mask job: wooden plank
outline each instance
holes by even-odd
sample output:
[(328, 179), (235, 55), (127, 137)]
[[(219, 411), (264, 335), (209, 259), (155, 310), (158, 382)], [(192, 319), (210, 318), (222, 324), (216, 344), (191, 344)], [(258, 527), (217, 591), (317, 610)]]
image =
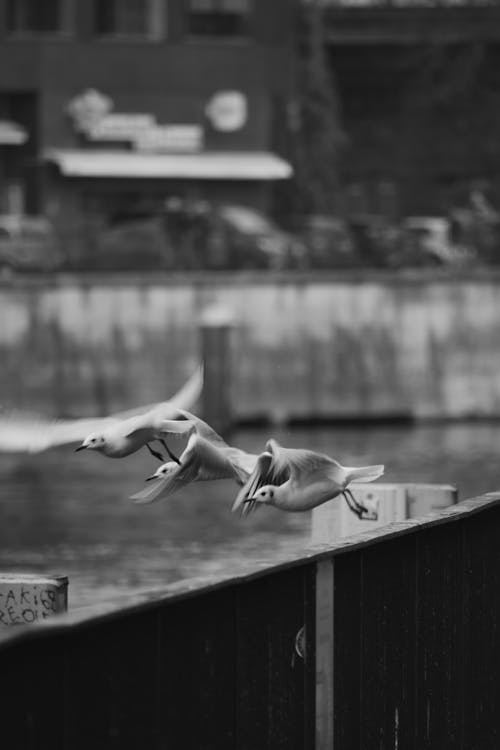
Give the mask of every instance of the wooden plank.
[(304, 684), (304, 749), (315, 748), (316, 734), (316, 638), (316, 564), (305, 566), (303, 579), (304, 591), (304, 620), (305, 624), (304, 653), (304, 670), (303, 674)]
[(296, 639), (305, 622), (304, 589), (304, 577), (306, 568), (302, 567), (296, 570), (284, 572), (270, 578), (268, 595), (269, 637), (268, 645), (269, 653), (269, 687), (268, 750), (310, 750), (304, 745), (306, 723), (305, 718), (304, 661), (295, 651)]
[(308, 615), (306, 601), (310, 603), (312, 578), (308, 568), (304, 567), (240, 586), (237, 596), (237, 655), (236, 746), (239, 750), (270, 749), (304, 750), (311, 748), (311, 725), (307, 717), (313, 710), (313, 693), (306, 687), (308, 678), (313, 683), (314, 673), (307, 667), (313, 658), (309, 654), (311, 636), (305, 635), (306, 647), (303, 659), (296, 651), (296, 637), (306, 623)]
[(63, 711), (65, 699), (64, 666), (64, 644), (61, 640), (48, 642), (34, 640), (27, 643), (20, 642), (2, 654), (1, 663), (0, 716), (1, 714), (0, 746), (9, 750), (62, 750), (67, 747), (64, 740), (65, 726)]
[(326, 560), (316, 564), (316, 706), (316, 741), (315, 750), (330, 750), (333, 746), (334, 687), (333, 683), (334, 677), (334, 560)]
[(417, 608), (416, 617), (417, 639), (416, 683), (416, 742), (418, 750), (460, 750), (463, 746), (463, 674), (463, 563), (462, 530), (460, 525), (455, 524), (448, 527), (441, 526), (424, 532), (417, 538)]
[(500, 567), (499, 563), (500, 509), (496, 507), (470, 519), (464, 527), (465, 587), (464, 616), (465, 620), (464, 657), (464, 714), (465, 718), (464, 743), (465, 750), (481, 750), (500, 747), (500, 682), (499, 675), (500, 653)]
[(335, 559), (334, 602), (334, 630), (335, 634), (333, 662), (335, 666), (334, 673), (334, 703), (333, 707), (334, 735), (333, 747), (337, 750), (349, 750), (360, 747), (360, 730), (361, 720), (360, 687), (362, 650), (361, 645), (361, 603), (363, 594), (362, 583), (361, 554), (353, 553)]
[(385, 544), (362, 551), (362, 583), (363, 589), (361, 619), (362, 645), (360, 694), (361, 737), (359, 746), (368, 748), (387, 747), (408, 750), (415, 748), (414, 686), (415, 674), (414, 664), (415, 652), (415, 578), (416, 556), (415, 538), (392, 539)]
[[(199, 750), (225, 749), (234, 748), (235, 720), (236, 641), (235, 616), (235, 590), (231, 588), (175, 604), (162, 610), (160, 632), (159, 687), (162, 747), (175, 748), (195, 748)], [(144, 743), (136, 747), (149, 747)]]
[[(158, 706), (157, 702), (158, 646), (158, 615), (154, 612), (134, 614), (112, 622), (100, 623), (76, 632), (67, 640), (66, 659), (66, 692), (65, 701), (66, 747), (76, 750), (101, 747), (123, 750), (141, 747), (155, 747), (158, 741)], [(53, 640), (53, 646), (57, 649), (57, 641)]]
[(269, 657), (268, 641), (269, 635), (269, 578), (262, 579), (242, 585), (236, 590), (237, 648), (236, 710), (236, 739), (235, 746), (240, 750), (253, 750), (260, 747), (264, 750), (268, 747)]

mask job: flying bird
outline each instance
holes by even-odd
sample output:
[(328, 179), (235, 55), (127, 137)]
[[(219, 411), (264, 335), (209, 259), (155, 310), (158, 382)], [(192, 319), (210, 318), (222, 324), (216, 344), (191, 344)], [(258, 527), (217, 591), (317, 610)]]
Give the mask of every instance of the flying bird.
[(173, 419), (179, 415), (179, 409), (190, 408), (195, 404), (201, 393), (203, 385), (203, 368), (199, 365), (181, 388), (167, 401), (136, 408), (105, 417), (97, 418), (69, 420), (47, 420), (27, 416), (0, 415), (0, 451), (17, 451), (38, 452), (57, 446), (81, 442), (76, 450), (94, 450), (112, 458), (119, 458), (127, 456), (145, 446), (159, 461), (165, 461), (163, 455), (151, 447), (150, 443), (156, 440), (160, 442), (173, 460), (178, 461), (177, 457), (171, 452), (160, 429), (165, 419)]
[(261, 503), (274, 506), (284, 511), (293, 512), (306, 511), (340, 495), (344, 497), (350, 508), (360, 519), (369, 510), (356, 500), (348, 487), (351, 481), (372, 482), (384, 474), (384, 466), (346, 467), (326, 455), (311, 450), (284, 448), (276, 440), (270, 439), (266, 444), (264, 452), (259, 456), (254, 470), (238, 494), (232, 509), (246, 515)]
[(232, 479), (242, 486), (254, 469), (258, 456), (229, 445), (205, 422), (198, 417), (184, 410), (179, 410), (180, 414), (179, 418), (174, 420), (164, 420), (161, 429), (161, 434), (167, 437), (188, 437), (186, 447), (179, 458), (179, 462), (169, 461), (158, 468), (147, 480), (156, 480), (154, 484), (132, 495), (130, 499), (139, 504), (147, 504), (169, 496), (191, 482), (221, 479)]

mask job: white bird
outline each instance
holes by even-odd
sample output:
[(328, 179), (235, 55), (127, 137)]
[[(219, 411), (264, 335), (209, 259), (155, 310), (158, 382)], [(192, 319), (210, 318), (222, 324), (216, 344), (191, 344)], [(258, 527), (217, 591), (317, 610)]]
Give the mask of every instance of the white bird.
[(274, 506), (284, 511), (293, 512), (306, 511), (340, 495), (344, 496), (351, 510), (361, 518), (368, 509), (358, 502), (347, 487), (351, 481), (371, 482), (383, 475), (385, 466), (345, 467), (330, 457), (310, 450), (285, 448), (279, 445), (276, 440), (272, 439), (266, 443), (265, 451), (258, 457), (256, 467), (236, 498), (232, 510), (240, 510), (244, 515), (254, 509), (258, 503)]
[(148, 444), (154, 440), (159, 440), (173, 459), (178, 460), (168, 449), (161, 433), (160, 427), (164, 420), (178, 416), (179, 409), (192, 407), (200, 396), (203, 385), (203, 368), (199, 365), (182, 387), (167, 401), (136, 408), (105, 417), (97, 418), (69, 420), (47, 420), (25, 416), (4, 415), (0, 417), (0, 451), (19, 451), (38, 452), (57, 446), (83, 441), (76, 451), (85, 449), (98, 451), (108, 457), (119, 458), (129, 455), (144, 446), (159, 460), (164, 461), (164, 457)]
[(179, 410), (181, 418), (174, 420), (164, 420), (160, 432), (167, 437), (178, 436), (176, 437), (188, 436), (188, 442), (177, 463), (170, 461), (159, 467), (147, 480), (157, 480), (154, 485), (132, 495), (130, 499), (139, 504), (147, 504), (167, 497), (191, 482), (221, 479), (232, 479), (242, 486), (254, 469), (258, 455), (249, 453), (227, 444), (206, 422), (184, 410)]

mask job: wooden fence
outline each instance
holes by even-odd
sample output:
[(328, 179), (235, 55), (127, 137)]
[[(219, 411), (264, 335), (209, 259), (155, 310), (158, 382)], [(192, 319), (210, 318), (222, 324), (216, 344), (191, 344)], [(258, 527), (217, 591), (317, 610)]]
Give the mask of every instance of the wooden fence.
[(76, 610), (37, 625), (12, 628), (0, 637), (1, 746), (12, 750), (51, 749), (142, 748), (272, 750), (314, 749), (489, 750), (500, 747), (500, 496), (499, 492), (449, 507), (438, 514), (401, 522), (330, 545), (318, 546), (270, 565), (264, 562), (235, 577), (180, 582), (164, 590), (99, 607)]

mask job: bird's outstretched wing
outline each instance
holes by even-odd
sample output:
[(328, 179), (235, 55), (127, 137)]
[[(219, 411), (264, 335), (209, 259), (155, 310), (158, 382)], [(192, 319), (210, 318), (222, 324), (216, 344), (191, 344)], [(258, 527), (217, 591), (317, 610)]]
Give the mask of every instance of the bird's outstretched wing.
[(204, 481), (222, 479), (233, 479), (238, 482), (240, 475), (233, 465), (219, 448), (194, 432), (190, 437), (185, 450), (180, 457), (180, 465), (174, 465), (168, 475), (156, 481), (154, 485), (134, 494), (130, 499), (136, 503), (143, 504), (152, 502), (159, 499), (164, 499), (188, 484), (195, 481)]
[(185, 410), (194, 406), (200, 397), (203, 386), (203, 366), (200, 364), (183, 386), (169, 400), (150, 405), (141, 409), (131, 410), (115, 415), (122, 419), (131, 420), (131, 428), (127, 435), (129, 437), (143, 430), (159, 432), (164, 420), (185, 420), (189, 419), (196, 420), (196, 417)]
[(183, 464), (177, 465), (174, 464), (170, 473), (163, 478), (159, 479), (149, 486), (131, 496), (130, 499), (137, 504), (148, 504), (161, 499), (165, 499), (190, 483), (198, 479), (198, 467), (196, 459)]
[(204, 378), (204, 369), (202, 364), (199, 364), (191, 375), (176, 393), (166, 401), (155, 402), (145, 406), (136, 407), (116, 414), (114, 416), (121, 419), (126, 419), (153, 411), (157, 412), (160, 417), (163, 406), (165, 409), (165, 418), (173, 419), (175, 410), (183, 410), (192, 409), (198, 401), (202, 393)]
[(224, 451), (226, 458), (231, 464), (234, 470), (236, 480), (242, 485), (246, 482), (256, 466), (258, 458), (258, 454), (252, 454), (238, 448), (232, 446), (228, 446)]
[(184, 409), (178, 409), (176, 417), (172, 418), (166, 418), (161, 421), (159, 427), (159, 432), (166, 437), (190, 436), (191, 434), (196, 433), (207, 440), (219, 446), (226, 446), (227, 444), (219, 434), (206, 422), (199, 417)]
[(173, 415), (174, 410), (186, 410), (194, 408), (202, 393), (204, 380), (204, 372), (203, 365), (200, 364), (180, 389), (170, 398), (166, 401), (154, 405), (151, 411), (154, 411), (155, 420), (158, 421), (162, 418), (163, 414), (165, 419), (170, 419), (175, 418)]
[(40, 452), (53, 447), (80, 442), (93, 432), (101, 432), (124, 421), (131, 420), (131, 432), (144, 426), (142, 416), (154, 409), (173, 419), (179, 415), (179, 409), (190, 407), (195, 403), (201, 392), (203, 384), (203, 369), (200, 365), (182, 387), (168, 401), (139, 407), (102, 417), (74, 419), (51, 419), (38, 415), (13, 410), (0, 412), (0, 452)]
[(249, 500), (257, 491), (261, 487), (270, 484), (282, 484), (289, 477), (289, 469), (284, 465), (277, 467), (273, 454), (266, 450), (257, 457), (255, 467), (236, 497), (232, 507), (233, 512), (240, 511), (242, 516), (246, 516), (256, 507), (256, 503)]
[(8, 414), (0, 414), (0, 452), (40, 452), (56, 446), (80, 442), (88, 435), (93, 432), (100, 431), (117, 424), (118, 420), (114, 417), (110, 417), (68, 420), (48, 419), (41, 416), (30, 416), (12, 412)]
[(293, 478), (298, 478), (324, 471), (330, 471), (333, 467), (341, 469), (341, 465), (333, 459), (321, 453), (306, 449), (286, 448), (282, 446), (274, 439), (269, 439), (266, 445), (266, 450), (273, 456), (273, 467), (276, 472), (281, 472), (288, 471)]

